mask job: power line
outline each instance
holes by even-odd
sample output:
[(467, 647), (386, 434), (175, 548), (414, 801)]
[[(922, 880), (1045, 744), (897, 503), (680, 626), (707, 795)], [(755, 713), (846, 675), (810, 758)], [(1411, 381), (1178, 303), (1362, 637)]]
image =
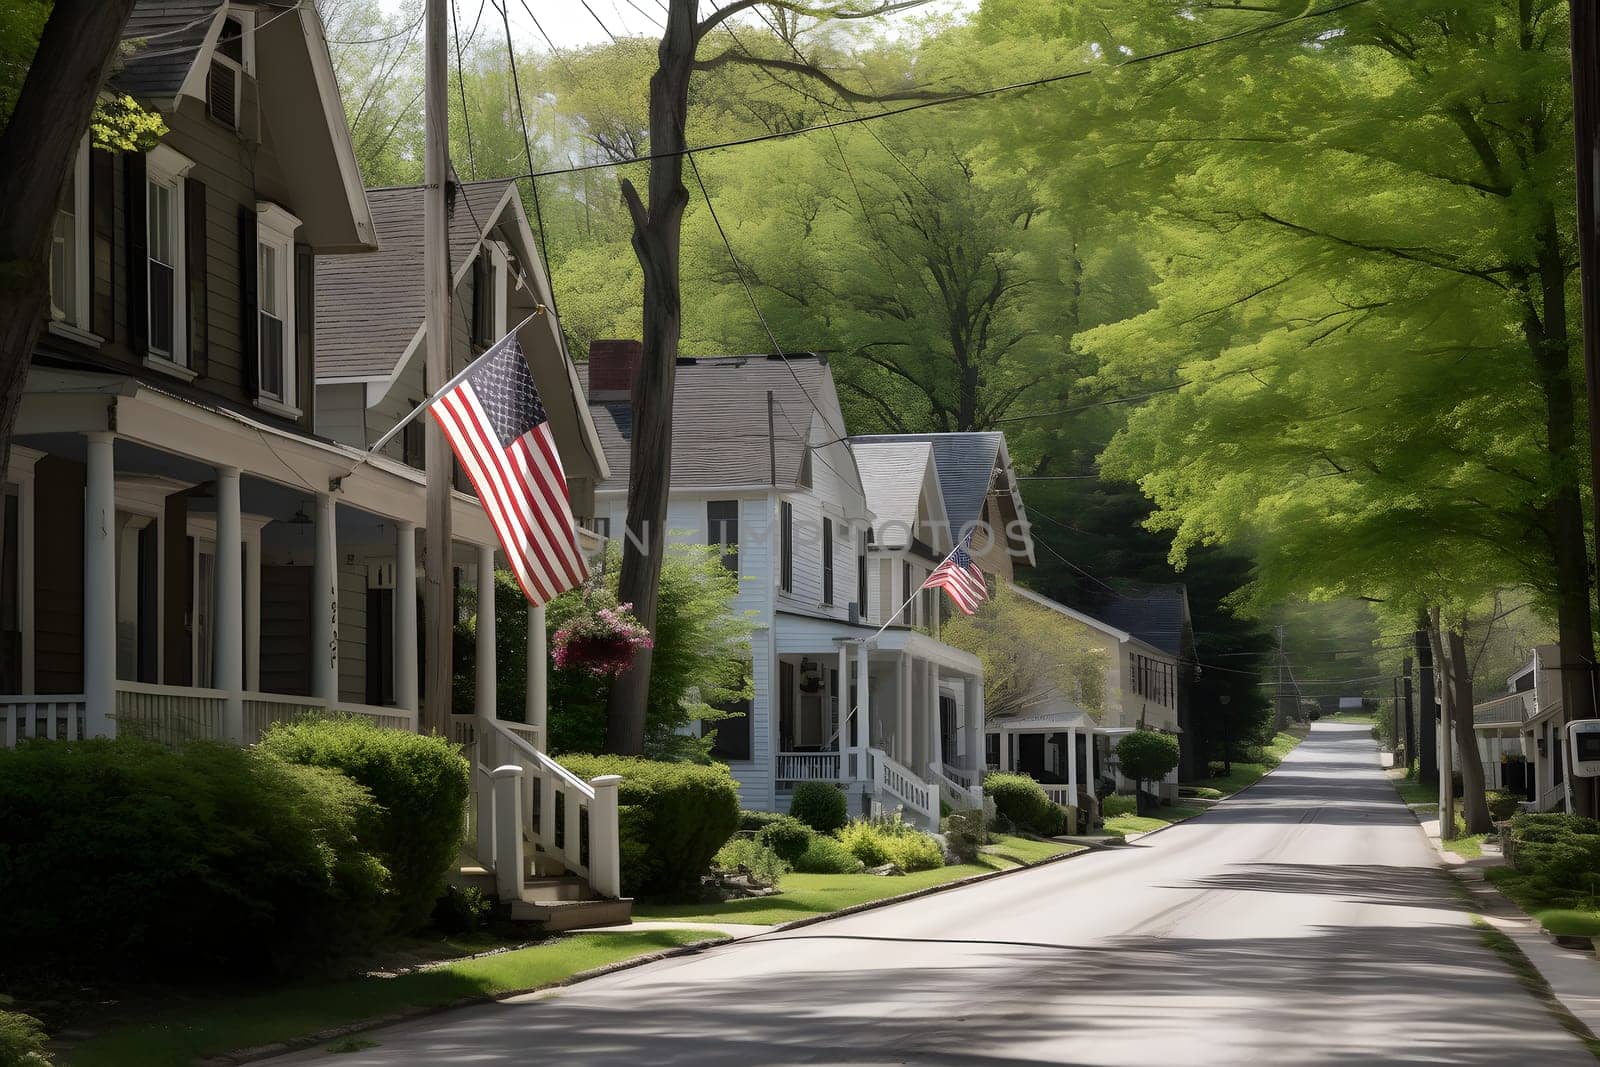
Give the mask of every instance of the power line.
[(549, 177), (629, 165), (659, 158), (669, 158), (790, 138), (810, 133), (856, 125), (918, 111), (1037, 88), (1153, 61), (1234, 41), (1365, 4), (1371, 0), (1345, 0), (1339, 3), (1264, 23), (1245, 29), (1182, 45), (1129, 57), (1119, 62), (978, 90), (967, 91), (861, 115), (811, 124), (804, 127), (701, 145), (641, 154), (623, 159), (578, 165), (538, 172), (534, 177)]
[(591, 6), (587, 0), (580, 0), (583, 7), (611, 40), (613, 44), (619, 43), (616, 35), (612, 33)]
[[(531, 176), (534, 169), (531, 150), (531, 140), (525, 114), (515, 53), (509, 22), (509, 0), (496, 0), (496, 5), (502, 16), (510, 69), (525, 152), (530, 174), (529, 181), (536, 223), (538, 230), (539, 247), (535, 251), (535, 256), (544, 261), (544, 268), (549, 288), (552, 314), (558, 323), (560, 318), (554, 290), (553, 276), (548, 265), (548, 243), (539, 195), (537, 178)], [(564, 331), (559, 329), (555, 332), (562, 349), (566, 348)]]
[(458, 77), (458, 86), (461, 102), (469, 165), (469, 172), (474, 179), (477, 175), (469, 110), (467, 103), (461, 40), (458, 21), (457, 0), (451, 0), (451, 20)]

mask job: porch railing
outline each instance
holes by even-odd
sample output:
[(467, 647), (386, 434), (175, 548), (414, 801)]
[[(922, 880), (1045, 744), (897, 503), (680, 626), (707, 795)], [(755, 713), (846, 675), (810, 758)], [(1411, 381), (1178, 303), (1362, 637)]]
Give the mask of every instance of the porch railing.
[(870, 749), (875, 783), (879, 794), (886, 794), (919, 817), (923, 825), (937, 828), (939, 821), (938, 799), (932, 788), (903, 765), (894, 760), (880, 749)]
[(82, 739), (85, 731), (85, 697), (81, 695), (35, 694), (0, 695), (0, 742), (6, 747), (14, 747), (20, 739), (34, 737), (44, 737), (54, 739)]
[(1078, 799), (1071, 787), (1061, 784), (1041, 783), (1041, 787), (1052, 802), (1062, 807), (1073, 808), (1078, 807)]
[(779, 752), (777, 756), (777, 780), (781, 783), (791, 783), (807, 781), (824, 781), (835, 782), (841, 780), (841, 754), (837, 752), (817, 752), (811, 753), (789, 752)]
[(983, 805), (983, 796), (981, 788), (965, 783), (973, 777), (959, 768), (935, 763), (929, 766), (930, 781), (937, 789), (940, 799), (954, 809), (981, 809)]
[[(476, 723), (479, 716), (472, 714), (451, 714), (449, 718), (449, 735), (452, 741), (464, 747), (475, 743), (477, 735)], [(545, 747), (537, 727), (529, 724), (497, 719), (496, 721), (500, 727), (520, 738), (536, 749), (543, 751)]]
[(205, 688), (172, 686), (118, 680), (115, 684), (115, 725), (118, 733), (142, 736), (169, 746), (196, 739), (220, 739), (223, 735), (223, 712), (227, 697), (226, 691)]

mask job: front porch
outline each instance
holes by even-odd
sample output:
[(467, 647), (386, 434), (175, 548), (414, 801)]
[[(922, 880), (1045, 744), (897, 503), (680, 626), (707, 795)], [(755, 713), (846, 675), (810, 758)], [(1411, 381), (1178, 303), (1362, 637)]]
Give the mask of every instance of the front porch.
[(774, 769), (777, 808), (783, 809), (797, 782), (827, 781), (843, 787), (855, 809), (868, 816), (900, 808), (908, 820), (936, 830), (942, 804), (958, 809), (981, 807), (982, 673), (977, 659), (913, 630), (886, 631), (870, 640), (839, 634), (841, 627), (821, 621), (786, 620), (779, 638), (775, 701), (778, 744)]

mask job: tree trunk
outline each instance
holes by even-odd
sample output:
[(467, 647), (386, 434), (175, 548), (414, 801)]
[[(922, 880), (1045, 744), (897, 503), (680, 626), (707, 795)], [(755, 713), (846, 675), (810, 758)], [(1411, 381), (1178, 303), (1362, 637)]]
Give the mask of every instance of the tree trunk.
[(1457, 747), (1461, 755), (1460, 768), (1462, 779), (1462, 806), (1467, 832), (1471, 834), (1488, 833), (1492, 827), (1485, 792), (1486, 788), (1484, 772), (1473, 722), (1472, 684), (1464, 636), (1459, 630), (1453, 629), (1447, 635), (1449, 674), (1449, 684), (1454, 694), (1453, 723)]
[(1439, 610), (1436, 606), (1429, 613), (1428, 636), (1436, 666), (1439, 686), (1440, 731), (1437, 735), (1438, 761), (1440, 834), (1443, 840), (1453, 840), (1456, 835), (1454, 776), (1456, 771), (1453, 750), (1452, 725), (1459, 717), (1456, 712), (1456, 695), (1451, 682), (1449, 657), (1443, 641)]
[(1436, 784), (1439, 778), (1437, 756), (1437, 733), (1434, 666), (1432, 648), (1427, 635), (1429, 627), (1428, 612), (1424, 609), (1419, 612), (1415, 641), (1418, 672), (1419, 706), (1417, 713), (1417, 782), (1429, 785)]
[[(0, 473), (8, 469), (10, 444), (29, 362), (47, 313), (49, 241), (61, 188), (89, 123), (99, 89), (104, 81), (135, 0), (56, 0), (9, 120), (0, 140), (0, 254)], [(3, 532), (0, 528), (0, 555), (4, 552)]]
[[(643, 272), (643, 351), (632, 389), (632, 432), (628, 508), (618, 594), (645, 627), (654, 632), (669, 492), (675, 371), (681, 328), (679, 257), (682, 218), (688, 195), (682, 179), (688, 89), (697, 42), (695, 0), (671, 0), (649, 93), (650, 132), (649, 205), (644, 206), (630, 182), (623, 180), (621, 188), (634, 225), (632, 243)], [(647, 648), (638, 652), (632, 666), (615, 680), (609, 698), (606, 745), (610, 752), (631, 756), (642, 753), (652, 657)]]

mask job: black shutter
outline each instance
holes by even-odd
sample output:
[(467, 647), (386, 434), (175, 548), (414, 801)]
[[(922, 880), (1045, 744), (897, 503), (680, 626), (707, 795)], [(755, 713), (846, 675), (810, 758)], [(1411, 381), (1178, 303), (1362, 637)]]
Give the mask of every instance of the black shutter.
[(253, 207), (241, 206), (238, 213), (239, 228), (240, 298), (240, 345), (242, 379), (247, 397), (254, 400), (259, 394), (257, 281), (258, 244), (257, 217)]
[(148, 273), (147, 193), (144, 155), (131, 153), (124, 156), (124, 183), (127, 268), (128, 318), (131, 348), (136, 355), (143, 356), (148, 352)]
[(89, 172), (91, 321), (88, 329), (105, 339), (113, 340), (114, 326), (114, 155), (97, 149), (91, 151)]
[(205, 376), (208, 372), (208, 335), (209, 321), (208, 290), (206, 185), (189, 177), (184, 184), (185, 291), (186, 295), (188, 365), (198, 376)]
[(486, 253), (481, 249), (472, 261), (472, 274), (471, 344), (475, 348), (488, 344), (485, 339), (488, 332), (485, 328), (487, 297), (485, 277), (488, 273), (485, 269), (484, 257)]
[(295, 345), (296, 405), (303, 413), (302, 423), (308, 428), (315, 427), (315, 286), (314, 255), (309, 245), (295, 245), (294, 257)]

